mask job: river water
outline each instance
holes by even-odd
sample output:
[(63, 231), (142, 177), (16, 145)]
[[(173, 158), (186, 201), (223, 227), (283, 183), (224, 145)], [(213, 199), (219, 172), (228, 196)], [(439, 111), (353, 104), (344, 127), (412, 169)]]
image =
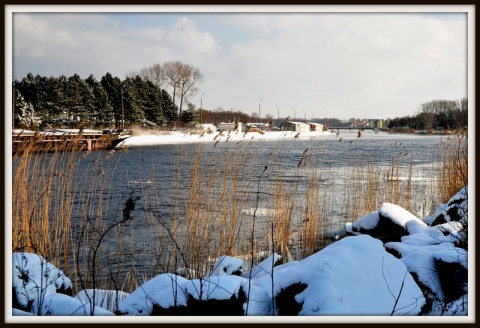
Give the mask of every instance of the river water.
[[(75, 265), (81, 267), (91, 260), (92, 252), (96, 245), (101, 245), (98, 254), (100, 267), (106, 277), (122, 272), (122, 279), (130, 273), (140, 282), (162, 272), (178, 270), (184, 257), (189, 253), (213, 257), (229, 252), (234, 255), (248, 254), (254, 233), (256, 250), (270, 252), (272, 236), (282, 234), (282, 227), (273, 223), (287, 211), (289, 241), (284, 243), (293, 259), (300, 260), (302, 256), (300, 232), (309, 220), (320, 221), (312, 228), (317, 230), (316, 235), (329, 240), (341, 236), (344, 224), (378, 209), (381, 201), (403, 202), (407, 192), (410, 198), (407, 209), (422, 218), (431, 213), (435, 202), (438, 174), (438, 166), (446, 136), (425, 136), (367, 131), (359, 138), (356, 131), (341, 131), (337, 134), (313, 140), (263, 141), (148, 146), (107, 152), (78, 153), (75, 165), (74, 184), (69, 192), (73, 203), (71, 241), (78, 245), (76, 259), (67, 264), (72, 272)], [(124, 211), (129, 198), (134, 201), (134, 210)], [(58, 198), (52, 200), (51, 212), (57, 211)], [(124, 213), (131, 217), (119, 225)], [(372, 193), (379, 201), (369, 200)], [(53, 198), (65, 197), (53, 194)]]

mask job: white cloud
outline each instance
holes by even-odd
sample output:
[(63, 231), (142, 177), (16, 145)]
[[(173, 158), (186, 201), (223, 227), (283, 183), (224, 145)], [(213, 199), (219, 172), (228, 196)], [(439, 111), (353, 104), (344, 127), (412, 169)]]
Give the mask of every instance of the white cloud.
[(210, 33), (199, 31), (194, 22), (190, 19), (182, 16), (174, 25), (171, 31), (168, 33), (167, 38), (169, 45), (175, 46), (186, 51), (194, 53), (200, 53), (208, 55), (214, 55), (219, 51), (220, 47)]

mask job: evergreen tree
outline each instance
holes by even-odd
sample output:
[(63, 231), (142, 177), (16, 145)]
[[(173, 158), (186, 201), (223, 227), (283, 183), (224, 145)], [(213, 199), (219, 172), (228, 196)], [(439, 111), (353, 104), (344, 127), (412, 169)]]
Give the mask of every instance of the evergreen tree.
[(100, 83), (95, 79), (93, 75), (91, 75), (86, 79), (86, 83), (91, 87), (93, 97), (92, 112), (90, 118), (92, 122), (94, 127), (98, 127), (109, 128), (115, 124), (115, 120), (113, 108), (109, 101), (108, 94)]
[(113, 110), (115, 125), (118, 128), (122, 123), (122, 101), (123, 85), (122, 81), (118, 78), (113, 76), (109, 73), (102, 77), (100, 83), (107, 94), (108, 98), (109, 105)]
[(194, 105), (192, 103), (188, 103), (188, 107), (187, 110), (182, 113), (182, 122), (187, 125), (195, 125), (195, 123), (198, 123), (198, 114), (196, 110)]

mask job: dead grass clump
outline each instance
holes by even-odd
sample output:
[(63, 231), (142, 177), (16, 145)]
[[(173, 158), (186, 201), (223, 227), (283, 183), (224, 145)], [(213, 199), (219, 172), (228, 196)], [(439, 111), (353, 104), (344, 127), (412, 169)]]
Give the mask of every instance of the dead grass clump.
[(441, 196), (441, 202), (445, 203), (461, 189), (468, 184), (468, 141), (466, 136), (458, 134), (459, 135), (452, 135), (447, 137), (446, 141), (442, 141), (439, 145), (442, 150), (441, 154), (442, 154), (439, 166), (439, 189)]

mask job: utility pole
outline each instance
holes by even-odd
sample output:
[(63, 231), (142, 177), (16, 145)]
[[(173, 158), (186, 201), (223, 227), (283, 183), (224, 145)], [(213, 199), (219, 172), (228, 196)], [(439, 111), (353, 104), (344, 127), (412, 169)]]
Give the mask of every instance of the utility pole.
[(203, 97), (204, 93), (202, 93), (201, 98), (200, 114), (200, 122), (202, 125), (202, 118), (203, 102)]
[(263, 99), (264, 98), (260, 99), (259, 104), (259, 123), (261, 123), (261, 109), (260, 104)]
[(278, 104), (276, 104), (277, 108), (277, 126), (280, 127), (279, 118), (279, 108)]
[(124, 109), (123, 100), (124, 86), (122, 82), (121, 97), (122, 114), (122, 121), (121, 128), (123, 131), (124, 127), (124, 121), (125, 123)]

